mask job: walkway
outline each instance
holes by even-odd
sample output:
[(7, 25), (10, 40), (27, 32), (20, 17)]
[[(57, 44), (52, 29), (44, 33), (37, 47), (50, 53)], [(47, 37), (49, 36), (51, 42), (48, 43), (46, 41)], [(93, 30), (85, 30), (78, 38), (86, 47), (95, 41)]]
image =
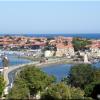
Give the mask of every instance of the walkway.
[(7, 70), (4, 70), (4, 78), (6, 82), (6, 85), (4, 90), (4, 94), (7, 95), (10, 88), (11, 88), (12, 84), (11, 85), (8, 77), (8, 75), (9, 73), (15, 70), (25, 66), (25, 65), (29, 65), (34, 64), (35, 65), (39, 63), (40, 62), (32, 62), (34, 63), (23, 64), (9, 67)]

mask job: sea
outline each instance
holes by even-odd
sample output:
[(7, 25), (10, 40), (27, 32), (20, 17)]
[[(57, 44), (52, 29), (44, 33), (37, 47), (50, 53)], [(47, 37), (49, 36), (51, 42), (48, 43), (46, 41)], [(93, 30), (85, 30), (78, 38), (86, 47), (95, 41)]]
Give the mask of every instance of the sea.
[(100, 33), (69, 33), (71, 34), (67, 33), (56, 33), (52, 34), (54, 33), (50, 33), (44, 34), (46, 33), (42, 34), (44, 33), (40, 34), (41, 33), (36, 34), (36, 32), (34, 35), (34, 33), (20, 34), (15, 34), (11, 33), (13, 34), (6, 33), (4, 34), (0, 34), (0, 36), (4, 36), (8, 35), (13, 36), (21, 36), (34, 37), (42, 37), (53, 38), (57, 36), (61, 36), (70, 37), (78, 37), (92, 39), (100, 39)]

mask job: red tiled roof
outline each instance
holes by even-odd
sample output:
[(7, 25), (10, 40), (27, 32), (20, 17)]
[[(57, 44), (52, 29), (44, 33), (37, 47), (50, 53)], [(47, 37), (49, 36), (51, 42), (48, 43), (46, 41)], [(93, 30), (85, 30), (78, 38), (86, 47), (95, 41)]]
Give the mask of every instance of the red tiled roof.
[(60, 49), (73, 48), (72, 44), (66, 45), (66, 46), (60, 43), (55, 46), (59, 49)]

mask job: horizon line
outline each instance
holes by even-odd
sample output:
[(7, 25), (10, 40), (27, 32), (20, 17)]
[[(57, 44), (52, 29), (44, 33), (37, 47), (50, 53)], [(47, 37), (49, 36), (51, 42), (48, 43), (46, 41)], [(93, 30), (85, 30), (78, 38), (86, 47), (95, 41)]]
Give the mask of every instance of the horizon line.
[(100, 32), (96, 32), (96, 33), (95, 32), (91, 33), (92, 32), (84, 33), (79, 32), (81, 33), (74, 32), (76, 33), (69, 33), (65, 32), (67, 33), (0, 33), (1, 34), (21, 34), (19, 35), (23, 34), (22, 35), (24, 34), (100, 34)]
[(62, 2), (66, 1), (67, 2), (68, 1), (75, 2), (73, 1), (78, 2), (76, 1), (83, 2), (93, 2), (100, 1), (100, 0), (0, 0), (0, 2), (11, 2), (9, 1), (14, 2), (32, 2), (30, 1), (37, 2)]

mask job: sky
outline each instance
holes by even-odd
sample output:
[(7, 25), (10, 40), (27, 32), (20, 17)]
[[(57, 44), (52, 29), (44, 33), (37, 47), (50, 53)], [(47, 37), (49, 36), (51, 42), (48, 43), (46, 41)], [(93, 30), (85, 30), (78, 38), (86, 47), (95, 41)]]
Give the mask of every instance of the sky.
[(68, 1), (70, 0), (61, 0), (63, 1), (58, 0), (52, 1), (54, 0), (36, 0), (20, 0), (22, 1), (16, 0), (0, 0), (0, 33), (40, 33), (100, 33), (100, 1), (98, 0), (87, 0), (89, 1), (74, 0)]

